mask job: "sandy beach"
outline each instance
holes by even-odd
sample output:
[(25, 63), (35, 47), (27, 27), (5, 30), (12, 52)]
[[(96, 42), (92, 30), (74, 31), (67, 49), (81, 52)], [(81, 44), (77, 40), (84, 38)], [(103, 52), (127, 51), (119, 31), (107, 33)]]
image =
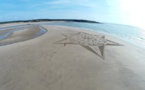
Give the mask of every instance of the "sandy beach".
[[(116, 38), (106, 35), (105, 34), (105, 38), (114, 42), (121, 44), (123, 46), (105, 46), (104, 50), (104, 54), (105, 60), (80, 45), (69, 44), (64, 46), (63, 44), (57, 44), (56, 42), (65, 38), (62, 34), (74, 34), (79, 32), (83, 32), (95, 35), (96, 34), (100, 34), (92, 31), (87, 31), (77, 28), (61, 26), (51, 26), (43, 25), (43, 27), (48, 30), (45, 34), (35, 38), (27, 40), (24, 38), (28, 38), (33, 34), (37, 32), (35, 27), (30, 34), (29, 32), (29, 37), (25, 37), (28, 31), (22, 32), (24, 31), (17, 31), (12, 34), (6, 39), (0, 41), (0, 43), (6, 42), (18, 34), (24, 37), (23, 38), (19, 38), (19, 42), (24, 39), (25, 41), (7, 45), (3, 46), (0, 46), (0, 90), (145, 90), (145, 67), (144, 69), (145, 63), (145, 50), (141, 48), (135, 46)], [(13, 38), (14, 40), (17, 38)]]

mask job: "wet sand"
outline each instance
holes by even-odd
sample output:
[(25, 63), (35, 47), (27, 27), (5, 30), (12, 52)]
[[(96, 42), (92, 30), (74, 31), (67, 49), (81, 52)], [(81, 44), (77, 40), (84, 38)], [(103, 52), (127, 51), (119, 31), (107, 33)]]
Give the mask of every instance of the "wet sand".
[[(36, 38), (25, 41), (4, 46), (0, 46), (0, 90), (145, 90), (145, 68), (144, 70), (145, 62), (145, 50), (134, 46), (128, 43), (112, 37), (105, 35), (106, 38), (115, 42), (122, 44), (124, 46), (105, 46), (105, 60), (81, 46), (79, 45), (68, 45), (64, 46), (63, 44), (54, 43), (64, 38), (62, 34), (71, 33), (84, 32), (92, 34), (96, 33), (89, 31), (85, 31), (81, 29), (77, 28), (58, 26), (42, 26), (50, 31)], [(24, 32), (20, 31), (20, 35), (25, 35)], [(13, 33), (13, 38), (15, 35)]]
[(11, 44), (25, 41), (31, 39), (35, 38), (41, 35), (42, 35), (48, 31), (44, 29), (46, 28), (43, 28), (43, 27), (36, 25), (20, 25), (22, 26), (19, 26), (15, 27), (17, 26), (10, 28), (11, 27), (7, 28), (4, 28), (0, 30), (0, 46), (7, 45)]

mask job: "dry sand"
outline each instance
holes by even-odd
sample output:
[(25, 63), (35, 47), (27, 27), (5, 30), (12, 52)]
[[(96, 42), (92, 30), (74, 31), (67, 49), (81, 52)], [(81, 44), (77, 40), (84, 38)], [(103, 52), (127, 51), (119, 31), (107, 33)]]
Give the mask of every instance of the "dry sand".
[(105, 37), (108, 39), (119, 43), (125, 46), (106, 46), (105, 49), (105, 60), (104, 60), (95, 54), (82, 47), (79, 45), (66, 45), (66, 46), (59, 44), (55, 44), (53, 43), (64, 38), (62, 34), (67, 33), (75, 33), (80, 32), (95, 33), (90, 31), (85, 31), (78, 28), (74, 28), (59, 26), (43, 26), (48, 29), (48, 32), (41, 36), (27, 41), (21, 42), (0, 47), (0, 90), (145, 90), (145, 53), (144, 49), (136, 47), (118, 39), (108, 36)]

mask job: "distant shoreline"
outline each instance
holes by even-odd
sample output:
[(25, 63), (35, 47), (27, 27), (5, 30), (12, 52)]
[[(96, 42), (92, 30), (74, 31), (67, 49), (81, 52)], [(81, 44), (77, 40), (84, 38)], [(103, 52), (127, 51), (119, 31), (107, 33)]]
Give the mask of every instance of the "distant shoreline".
[(8, 21), (0, 22), (0, 24), (4, 24), (13, 23), (19, 23), (24, 22), (22, 23), (33, 22), (41, 22), (45, 21), (49, 22), (54, 21), (60, 21), (73, 22), (77, 22), (90, 23), (96, 23), (101, 24), (101, 22), (92, 21), (90, 20), (76, 19), (34, 19), (30, 20), (22, 20), (12, 21)]

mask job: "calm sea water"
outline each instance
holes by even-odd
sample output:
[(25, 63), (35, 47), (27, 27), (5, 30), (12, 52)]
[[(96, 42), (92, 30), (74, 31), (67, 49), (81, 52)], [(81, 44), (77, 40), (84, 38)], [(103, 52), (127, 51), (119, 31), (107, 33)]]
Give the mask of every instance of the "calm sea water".
[(121, 39), (137, 46), (145, 48), (145, 30), (142, 29), (137, 27), (125, 25), (113, 24), (106, 23), (102, 24), (90, 23), (86, 23), (70, 22), (57, 22), (52, 23), (41, 23), (41, 25), (57, 25), (66, 26), (75, 27), (82, 28), (88, 30), (92, 30), (103, 34), (107, 34)]

